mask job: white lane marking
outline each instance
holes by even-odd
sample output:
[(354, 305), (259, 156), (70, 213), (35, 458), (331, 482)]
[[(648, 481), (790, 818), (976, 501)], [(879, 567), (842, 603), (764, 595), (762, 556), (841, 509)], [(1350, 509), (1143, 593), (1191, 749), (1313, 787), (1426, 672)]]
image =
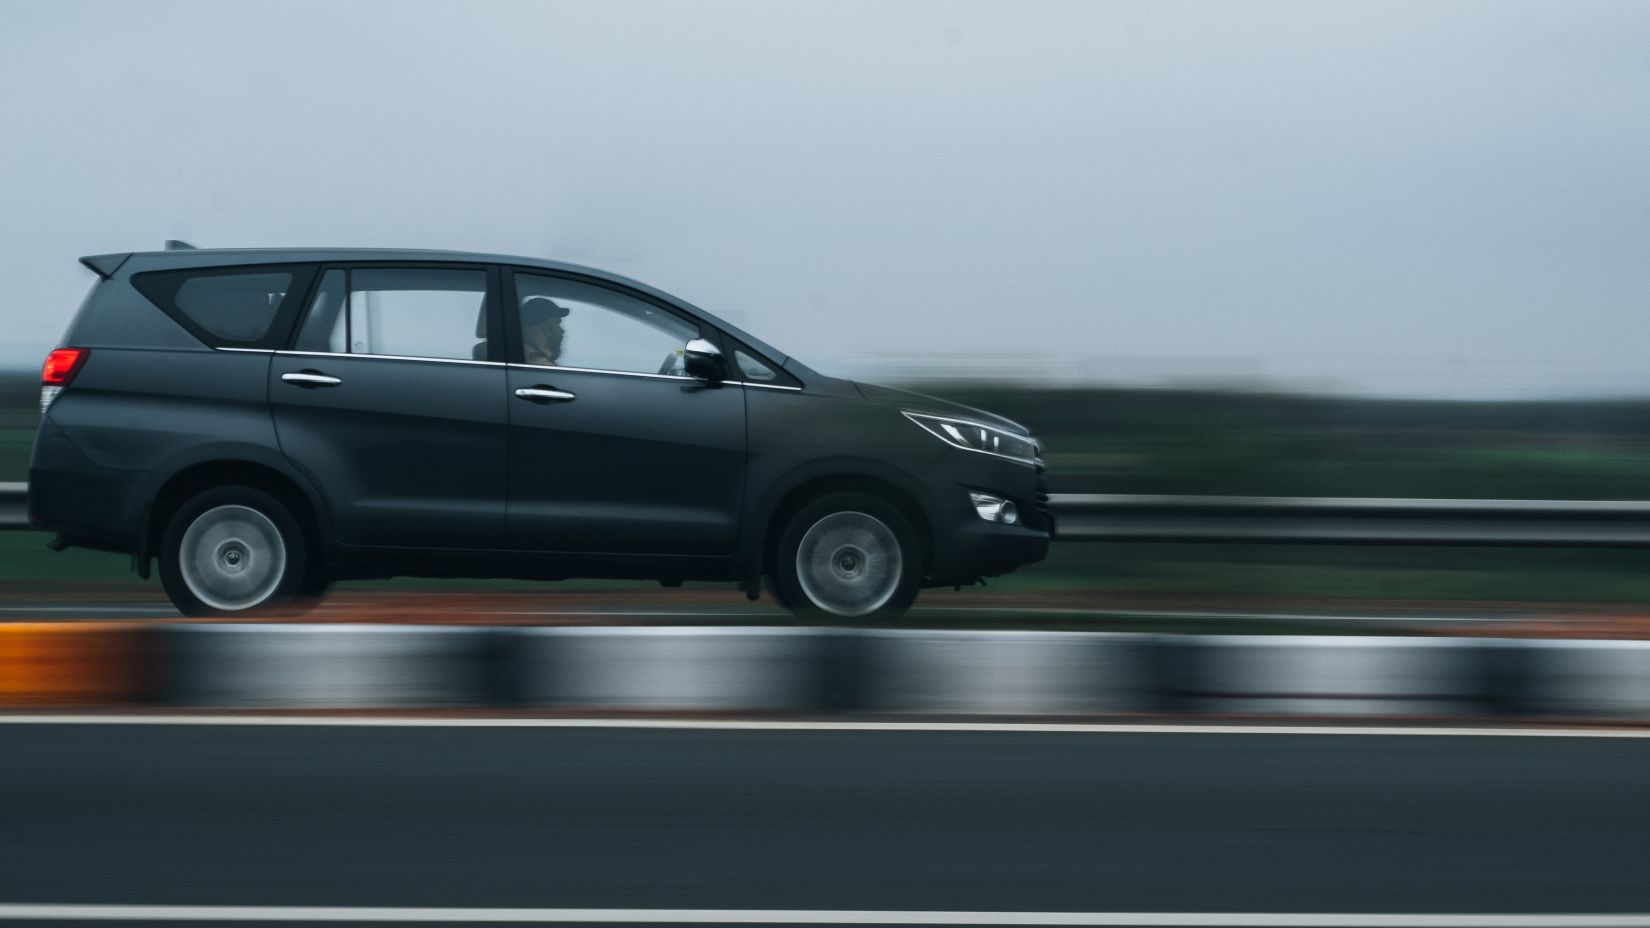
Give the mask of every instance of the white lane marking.
[(817, 924), (1097, 926), (1285, 926), (1305, 928), (1562, 928), (1650, 928), (1650, 914), (1532, 914), (1224, 913), (1130, 912), (1000, 912), (972, 911), (676, 909), (474, 908), (377, 907), (0, 904), (0, 920), (374, 922), (466, 923)]
[(1650, 739), (1650, 729), (1505, 727), (1431, 727), (1261, 724), (1017, 722), (727, 719), (460, 716), (414, 717), (226, 714), (81, 714), (16, 712), (0, 714), (0, 724), (65, 725), (340, 727), (485, 728), (571, 728), (820, 731), (975, 732), (1258, 735), (1309, 735), (1410, 737), (1509, 737)]

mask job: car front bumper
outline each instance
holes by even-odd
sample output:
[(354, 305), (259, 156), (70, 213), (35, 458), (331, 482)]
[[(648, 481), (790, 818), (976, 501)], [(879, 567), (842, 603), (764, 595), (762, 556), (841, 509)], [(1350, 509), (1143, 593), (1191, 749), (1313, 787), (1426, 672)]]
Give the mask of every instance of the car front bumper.
[[(928, 585), (937, 586), (973, 583), (978, 579), (1002, 574), (1045, 559), (1055, 526), (1046, 505), (1042, 470), (1021, 463), (983, 454), (959, 451), (942, 458), (927, 475), (924, 483), (930, 488), (925, 506), (932, 531)], [(980, 518), (970, 500), (969, 491), (978, 491), (1000, 496), (1014, 502), (1019, 514), (1017, 524), (1004, 524)]]

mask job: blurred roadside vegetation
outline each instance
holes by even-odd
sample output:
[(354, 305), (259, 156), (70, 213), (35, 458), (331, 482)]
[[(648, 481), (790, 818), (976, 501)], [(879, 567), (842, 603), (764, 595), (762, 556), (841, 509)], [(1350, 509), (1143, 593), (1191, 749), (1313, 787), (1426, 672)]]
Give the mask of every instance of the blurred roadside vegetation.
[[(1007, 415), (1030, 426), (1044, 442), (1054, 492), (1235, 495), (1599, 499), (1650, 499), (1650, 401), (1570, 402), (1479, 402), (1380, 400), (1236, 392), (1049, 387), (973, 382), (920, 384), (915, 389)], [(1246, 602), (1396, 601), (1612, 604), (1650, 603), (1650, 552), (1632, 551), (1167, 544), (1119, 545), (1058, 544), (1047, 562), (990, 582), (990, 591), (1050, 595), (1183, 600), (1228, 597)], [(0, 592), (91, 584), (101, 590), (159, 596), (158, 584), (138, 582), (122, 556), (83, 551), (47, 552), (42, 535), (4, 531), (0, 536)], [(0, 481), (24, 481), (37, 413), (37, 378), (32, 374), (0, 374)], [(535, 589), (550, 594), (567, 589), (657, 589), (653, 584), (479, 584), (405, 580), (389, 586)], [(944, 592), (923, 599), (941, 606)]]
[(1650, 400), (1510, 402), (1391, 400), (1238, 392), (999, 386), (985, 383), (925, 384), (924, 392), (1003, 414), (1028, 426), (1044, 441), (1053, 491), (1146, 494), (1517, 499), (1650, 499)]
[(27, 479), (28, 460), (36, 428), (39, 422), (39, 374), (34, 372), (0, 371), (0, 482), (19, 482)]

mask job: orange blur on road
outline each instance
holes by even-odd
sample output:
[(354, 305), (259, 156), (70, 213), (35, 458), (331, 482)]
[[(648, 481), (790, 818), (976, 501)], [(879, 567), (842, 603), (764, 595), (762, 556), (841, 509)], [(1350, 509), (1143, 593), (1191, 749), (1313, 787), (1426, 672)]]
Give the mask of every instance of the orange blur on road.
[(105, 705), (139, 701), (152, 690), (147, 627), (136, 623), (67, 622), (0, 624), (0, 707), (41, 706)]

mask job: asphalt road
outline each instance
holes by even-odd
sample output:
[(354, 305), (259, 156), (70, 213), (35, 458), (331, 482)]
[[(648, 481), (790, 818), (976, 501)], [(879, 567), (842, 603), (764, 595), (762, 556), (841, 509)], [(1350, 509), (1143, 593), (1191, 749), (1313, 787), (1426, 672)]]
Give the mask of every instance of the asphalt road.
[(1051, 911), (1085, 912), (1650, 913), (1650, 740), (1516, 737), (867, 730), (863, 731), (51, 725), (0, 724), (0, 903)]

